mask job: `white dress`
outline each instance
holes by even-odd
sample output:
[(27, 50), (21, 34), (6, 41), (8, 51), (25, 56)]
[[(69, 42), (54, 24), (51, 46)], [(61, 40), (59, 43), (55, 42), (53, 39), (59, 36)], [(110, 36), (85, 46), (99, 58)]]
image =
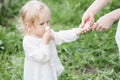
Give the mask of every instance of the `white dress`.
[(73, 29), (71, 30), (67, 30), (56, 32), (52, 31), (52, 34), (54, 38), (54, 40), (51, 40), (48, 45), (43, 45), (42, 43), (42, 39), (37, 39), (33, 37), (29, 36), (24, 36), (23, 41), (23, 46), (25, 53), (24, 70), (24, 80), (57, 80), (57, 76), (59, 76), (64, 69), (64, 68), (61, 63), (58, 57), (58, 56), (55, 44), (59, 44), (59, 45), (65, 42), (68, 42), (75, 41), (78, 37), (75, 33)]
[(117, 27), (116, 36), (115, 37), (119, 51), (119, 58), (120, 56), (120, 19)]

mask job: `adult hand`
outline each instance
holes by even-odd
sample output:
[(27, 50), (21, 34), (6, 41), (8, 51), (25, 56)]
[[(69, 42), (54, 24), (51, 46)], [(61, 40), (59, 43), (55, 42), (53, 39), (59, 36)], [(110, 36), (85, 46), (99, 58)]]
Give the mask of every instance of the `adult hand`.
[(86, 13), (88, 12), (84, 13), (83, 17), (82, 18), (82, 23), (81, 25), (83, 28), (88, 21), (90, 26), (94, 24), (94, 17), (92, 13)]
[(85, 33), (89, 31), (90, 29), (91, 31), (91, 28), (90, 21), (87, 21), (82, 28), (82, 25), (79, 26), (79, 33)]
[(115, 20), (113, 19), (111, 15), (107, 14), (103, 16), (99, 19), (98, 20), (96, 23), (94, 23), (93, 27), (92, 25), (92, 30), (101, 31), (103, 31), (109, 29), (111, 25), (112, 25)]

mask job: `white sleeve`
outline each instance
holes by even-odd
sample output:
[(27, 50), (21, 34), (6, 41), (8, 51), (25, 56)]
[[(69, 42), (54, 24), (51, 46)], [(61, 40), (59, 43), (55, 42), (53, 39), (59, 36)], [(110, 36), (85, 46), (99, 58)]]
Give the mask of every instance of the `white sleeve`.
[(115, 38), (117, 43), (117, 45), (119, 49), (119, 55), (120, 53), (120, 19), (117, 27)]
[(39, 63), (45, 63), (49, 61), (51, 56), (50, 57), (49, 50), (49, 46), (47, 45), (42, 45), (44, 44), (37, 45), (32, 42), (28, 41), (24, 41), (23, 44), (24, 52), (25, 50), (25, 55), (26, 57), (31, 59)]
[(75, 30), (76, 29), (72, 29), (70, 30), (62, 30), (58, 32), (54, 32), (52, 29), (52, 35), (54, 39), (54, 42), (59, 45), (65, 42), (70, 42), (74, 41), (78, 38), (80, 37), (76, 35)]

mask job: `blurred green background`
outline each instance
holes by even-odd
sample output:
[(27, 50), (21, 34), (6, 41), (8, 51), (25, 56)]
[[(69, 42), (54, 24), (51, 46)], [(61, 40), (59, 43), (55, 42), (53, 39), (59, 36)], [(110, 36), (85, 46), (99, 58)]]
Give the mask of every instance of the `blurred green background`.
[[(60, 59), (65, 68), (65, 70), (59, 78), (58, 80), (120, 80), (120, 62), (118, 53), (118, 49), (115, 40), (115, 34), (118, 21), (116, 21), (111, 27), (109, 30), (102, 32), (91, 31), (85, 34), (81, 34), (79, 39), (76, 41), (71, 43), (67, 43), (57, 47)], [(0, 80), (23, 80), (23, 70), (24, 58), (24, 54), (22, 46), (22, 37), (20, 33), (17, 29), (16, 27), (20, 25), (18, 23), (19, 17), (19, 13), (21, 6), (22, 6), (28, 1), (26, 0), (0, 0)], [(52, 28), (57, 31), (59, 30), (66, 29), (70, 29), (77, 26), (81, 23), (81, 19), (83, 14), (85, 11), (90, 5), (94, 0), (40, 0), (42, 1), (48, 5), (51, 11), (51, 19), (50, 23)], [(120, 1), (118, 0), (111, 0), (111, 2), (106, 5), (97, 15), (96, 13), (95, 20), (96, 20), (101, 16), (115, 9), (120, 8)]]

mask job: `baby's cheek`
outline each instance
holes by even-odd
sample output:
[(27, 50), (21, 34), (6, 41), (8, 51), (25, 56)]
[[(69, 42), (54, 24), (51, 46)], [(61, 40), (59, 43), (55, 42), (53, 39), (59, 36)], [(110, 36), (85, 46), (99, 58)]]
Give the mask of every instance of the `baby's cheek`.
[(45, 30), (41, 33), (44, 34), (45, 34)]
[(43, 38), (44, 33), (44, 32), (40, 34)]
[(39, 30), (39, 35), (43, 35), (44, 34), (44, 30)]

